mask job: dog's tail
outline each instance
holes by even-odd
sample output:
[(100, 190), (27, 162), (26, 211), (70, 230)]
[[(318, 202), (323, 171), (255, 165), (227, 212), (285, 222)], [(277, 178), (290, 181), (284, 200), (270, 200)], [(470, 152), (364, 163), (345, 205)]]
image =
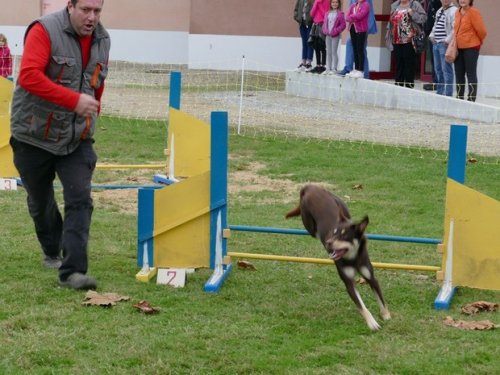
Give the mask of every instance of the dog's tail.
[(286, 220), (287, 219), (291, 217), (299, 216), (301, 214), (300, 207), (301, 206), (297, 206), (297, 207), (288, 212), (285, 216)]

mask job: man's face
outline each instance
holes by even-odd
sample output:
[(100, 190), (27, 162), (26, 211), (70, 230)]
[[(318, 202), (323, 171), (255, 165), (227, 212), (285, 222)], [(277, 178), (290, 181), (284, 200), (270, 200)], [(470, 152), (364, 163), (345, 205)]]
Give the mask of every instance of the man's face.
[(73, 6), (72, 2), (68, 0), (68, 9), (70, 17), (70, 21), (74, 29), (79, 36), (86, 36), (91, 35), (99, 21), (104, 0), (78, 0), (75, 6)]

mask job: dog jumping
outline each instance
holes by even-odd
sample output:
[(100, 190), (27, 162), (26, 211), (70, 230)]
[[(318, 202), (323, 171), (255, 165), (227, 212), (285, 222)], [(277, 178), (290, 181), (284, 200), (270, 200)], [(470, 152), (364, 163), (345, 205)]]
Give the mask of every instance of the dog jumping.
[(367, 245), (367, 239), (364, 233), (369, 222), (367, 215), (359, 223), (353, 223), (348, 209), (345, 203), (338, 197), (319, 186), (309, 184), (303, 187), (300, 192), (300, 201), (299, 206), (286, 213), (286, 218), (301, 216), (304, 226), (310, 235), (320, 240), (327, 252), (329, 257), (334, 261), (341, 279), (344, 283), (348, 293), (371, 330), (375, 331), (381, 328), (364, 304), (359, 293), (355, 287), (355, 279), (356, 273), (360, 273), (368, 283), (374, 293), (380, 308), (380, 314), (384, 320), (389, 320), (391, 316), (383, 297), (378, 281), (375, 277), (373, 267), (368, 256)]

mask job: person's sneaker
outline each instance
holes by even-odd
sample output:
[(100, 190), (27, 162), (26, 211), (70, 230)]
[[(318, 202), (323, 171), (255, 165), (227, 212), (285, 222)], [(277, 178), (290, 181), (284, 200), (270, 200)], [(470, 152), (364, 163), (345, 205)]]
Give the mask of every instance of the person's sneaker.
[(318, 66), (320, 67), (316, 67), (318, 68), (317, 71), (318, 74), (321, 74), (326, 71), (326, 67), (322, 66)]
[(308, 72), (309, 73), (313, 71), (316, 67), (313, 67), (310, 63), (308, 67), (306, 67), (305, 72)]
[(62, 259), (58, 256), (52, 257), (45, 255), (43, 260), (42, 263), (44, 267), (51, 269), (57, 269), (61, 266), (62, 262)]
[(350, 71), (345, 70), (347, 69), (343, 69), (341, 70), (336, 72), (336, 74), (337, 74), (344, 77), (345, 76), (350, 73), (348, 72)]
[(437, 90), (437, 85), (436, 85), (433, 83), (428, 83), (423, 85), (423, 89), (427, 91), (433, 91)]
[(364, 73), (360, 71), (354, 70), (352, 71), (346, 75), (347, 77), (354, 78), (362, 78), (364, 77)]
[(295, 71), (300, 72), (304, 71), (305, 69), (305, 64), (303, 63), (301, 63), (296, 69)]
[(85, 275), (81, 273), (75, 272), (68, 277), (65, 281), (59, 281), (59, 285), (65, 288), (80, 289), (87, 290), (92, 289), (96, 289), (97, 285), (96, 280), (92, 277)]

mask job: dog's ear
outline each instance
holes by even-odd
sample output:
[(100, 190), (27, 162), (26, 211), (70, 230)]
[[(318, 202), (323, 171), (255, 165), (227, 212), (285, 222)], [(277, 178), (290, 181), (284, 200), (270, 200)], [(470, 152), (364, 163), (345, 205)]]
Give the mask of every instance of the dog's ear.
[(358, 230), (362, 233), (364, 233), (368, 224), (369, 224), (369, 220), (368, 216), (366, 216), (356, 225)]

